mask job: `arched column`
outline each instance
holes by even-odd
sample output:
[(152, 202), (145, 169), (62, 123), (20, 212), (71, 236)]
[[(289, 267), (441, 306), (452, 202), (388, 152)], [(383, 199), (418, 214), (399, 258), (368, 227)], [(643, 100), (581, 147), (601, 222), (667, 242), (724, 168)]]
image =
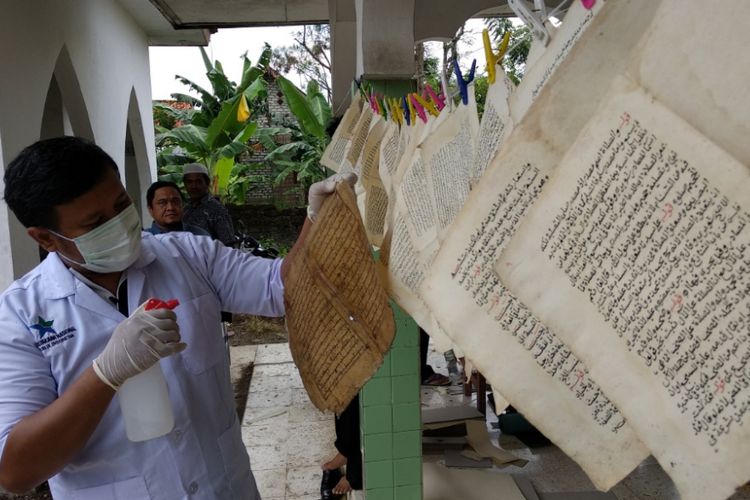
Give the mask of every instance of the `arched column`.
[(133, 201), (140, 216), (144, 227), (148, 225), (145, 219), (148, 215), (145, 192), (152, 181), (144, 134), (143, 121), (141, 116), (135, 89), (131, 89), (127, 118), (123, 166), (125, 187)]
[(84, 99), (79, 80), (67, 49), (64, 45), (59, 53), (51, 79), (44, 108), (40, 138), (46, 138), (64, 135), (75, 135), (94, 141), (94, 135), (88, 110)]

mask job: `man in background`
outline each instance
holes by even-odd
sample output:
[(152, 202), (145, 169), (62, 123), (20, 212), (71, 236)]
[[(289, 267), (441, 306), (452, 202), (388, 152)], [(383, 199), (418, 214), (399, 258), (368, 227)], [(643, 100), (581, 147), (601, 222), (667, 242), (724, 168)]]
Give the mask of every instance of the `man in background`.
[(179, 188), (175, 183), (167, 181), (155, 181), (148, 189), (146, 195), (148, 209), (153, 221), (151, 227), (145, 230), (155, 235), (174, 231), (187, 231), (199, 236), (210, 236), (209, 232), (195, 225), (183, 222), (183, 201)]
[(208, 170), (204, 165), (197, 163), (192, 163), (184, 166), (183, 173), (183, 181), (189, 198), (189, 202), (184, 211), (183, 222), (192, 225), (197, 226), (207, 231), (212, 238), (220, 241), (227, 246), (235, 246), (236, 239), (230, 215), (226, 208), (214, 197), (209, 193), (210, 181)]

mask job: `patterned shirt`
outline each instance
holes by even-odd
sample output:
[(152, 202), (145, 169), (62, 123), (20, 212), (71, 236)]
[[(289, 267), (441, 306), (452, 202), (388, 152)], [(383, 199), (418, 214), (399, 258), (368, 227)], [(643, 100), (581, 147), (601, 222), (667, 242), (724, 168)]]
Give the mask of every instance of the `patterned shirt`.
[(235, 235), (231, 218), (227, 209), (215, 198), (208, 193), (202, 198), (197, 206), (189, 202), (184, 210), (183, 219), (184, 223), (200, 227), (208, 232), (212, 238), (220, 241), (227, 246), (232, 246), (235, 242)]

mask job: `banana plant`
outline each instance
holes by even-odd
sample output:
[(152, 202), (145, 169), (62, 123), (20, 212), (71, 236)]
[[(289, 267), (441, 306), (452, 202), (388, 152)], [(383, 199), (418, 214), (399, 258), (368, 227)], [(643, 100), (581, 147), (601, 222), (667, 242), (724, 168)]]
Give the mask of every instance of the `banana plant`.
[[(197, 98), (183, 94), (172, 94), (178, 101), (190, 103), (193, 109), (190, 114), (180, 110), (172, 110), (172, 117), (179, 126), (172, 128), (156, 125), (157, 164), (162, 177), (173, 179), (178, 166), (195, 161), (205, 164), (213, 176), (216, 195), (220, 191), (225, 194), (236, 158), (247, 150), (247, 143), (257, 129), (257, 124), (250, 120), (252, 116), (251, 108), (261, 108), (266, 92), (266, 85), (263, 76), (266, 72), (271, 55), (271, 47), (267, 44), (256, 65), (252, 65), (248, 57), (244, 55), (242, 78), (239, 85), (227, 79), (220, 61), (211, 62), (204, 49), (200, 48), (212, 92), (181, 76), (175, 76), (201, 97)], [(172, 108), (156, 103), (154, 112), (168, 116)]]
[[(317, 82), (313, 80), (309, 81), (305, 94), (286, 78), (279, 76), (276, 81), (285, 98), (287, 106), (296, 119), (296, 123), (291, 123), (284, 127), (259, 129), (259, 139), (269, 152), (265, 158), (276, 168), (277, 173), (274, 182), (279, 185), (288, 175), (296, 174), (298, 181), (308, 186), (313, 183), (326, 177), (325, 169), (320, 164), (320, 158), (330, 140), (326, 129), (331, 119), (331, 108), (321, 91)], [(291, 142), (284, 144), (278, 144), (275, 138), (281, 135), (290, 136)]]

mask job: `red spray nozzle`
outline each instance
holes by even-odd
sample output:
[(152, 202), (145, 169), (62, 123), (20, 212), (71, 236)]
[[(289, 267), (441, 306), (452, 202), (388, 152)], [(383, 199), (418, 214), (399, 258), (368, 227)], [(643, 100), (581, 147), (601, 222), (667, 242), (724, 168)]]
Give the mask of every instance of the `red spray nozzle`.
[(179, 305), (179, 301), (176, 299), (172, 299), (167, 301), (163, 301), (159, 299), (152, 298), (147, 301), (145, 308), (146, 311), (157, 309), (168, 309), (172, 310)]

